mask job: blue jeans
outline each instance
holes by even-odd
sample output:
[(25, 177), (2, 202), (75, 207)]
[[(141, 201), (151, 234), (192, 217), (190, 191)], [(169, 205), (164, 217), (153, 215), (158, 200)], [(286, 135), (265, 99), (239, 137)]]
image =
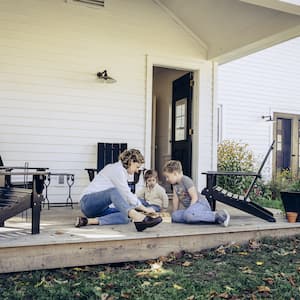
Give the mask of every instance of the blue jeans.
[[(128, 211), (134, 208), (128, 204), (126, 200), (124, 199), (116, 188), (111, 188), (106, 190), (85, 195), (84, 195), (80, 201), (81, 205), (81, 210), (86, 217), (91, 218), (97, 218), (100, 225), (123, 224), (127, 224), (130, 220), (128, 217)], [(109, 205), (113, 203), (116, 208), (110, 208)]]
[(206, 199), (202, 199), (191, 205), (187, 208), (187, 209), (174, 211), (172, 214), (172, 222), (179, 223), (190, 223), (190, 224), (194, 223), (205, 222), (214, 223), (215, 221), (215, 212), (212, 211), (210, 206), (207, 200)]
[(146, 207), (152, 207), (155, 211), (156, 212), (160, 212), (161, 210), (160, 206), (153, 204), (151, 204), (144, 199), (138, 199), (141, 201), (142, 205), (144, 205)]

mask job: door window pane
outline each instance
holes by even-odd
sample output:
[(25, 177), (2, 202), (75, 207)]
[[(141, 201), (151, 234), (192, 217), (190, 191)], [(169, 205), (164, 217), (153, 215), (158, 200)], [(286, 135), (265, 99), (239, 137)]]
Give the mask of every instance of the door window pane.
[(276, 131), (277, 141), (276, 162), (276, 169), (280, 171), (284, 169), (290, 169), (291, 167), (291, 133), (292, 135), (291, 128), (291, 119), (278, 118), (277, 121), (277, 126)]
[(186, 98), (176, 101), (175, 116), (175, 141), (179, 141), (187, 139), (186, 138), (186, 120), (187, 102), (187, 98)]

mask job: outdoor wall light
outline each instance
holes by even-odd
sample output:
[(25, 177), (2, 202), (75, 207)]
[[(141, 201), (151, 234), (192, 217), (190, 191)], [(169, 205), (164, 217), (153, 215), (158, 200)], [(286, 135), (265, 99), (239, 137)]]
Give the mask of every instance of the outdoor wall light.
[(271, 115), (265, 115), (267, 116), (262, 116), (261, 118), (268, 122), (270, 122), (274, 121)]
[(115, 79), (109, 76), (108, 77), (107, 70), (102, 71), (104, 72), (99, 72), (97, 73), (97, 77), (99, 78), (101, 82), (108, 83), (115, 83), (116, 81)]

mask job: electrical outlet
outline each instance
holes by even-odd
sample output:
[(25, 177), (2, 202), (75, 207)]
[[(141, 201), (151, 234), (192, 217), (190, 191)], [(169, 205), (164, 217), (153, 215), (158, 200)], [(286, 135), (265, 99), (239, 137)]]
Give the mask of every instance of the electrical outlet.
[(58, 184), (64, 184), (64, 175), (59, 175), (58, 180)]

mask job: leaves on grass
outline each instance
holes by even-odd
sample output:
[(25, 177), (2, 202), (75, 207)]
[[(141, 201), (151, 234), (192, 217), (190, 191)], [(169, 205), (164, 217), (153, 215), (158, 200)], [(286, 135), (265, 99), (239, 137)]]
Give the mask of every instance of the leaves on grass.
[(177, 290), (182, 290), (185, 289), (181, 286), (177, 284), (173, 284), (173, 288), (175, 288)]
[(132, 296), (131, 293), (127, 292), (122, 292), (121, 295), (121, 297), (127, 299), (131, 299)]
[(101, 300), (114, 300), (117, 299), (113, 296), (106, 293), (102, 293), (101, 296)]
[(269, 287), (267, 286), (262, 285), (257, 287), (257, 291), (260, 293), (270, 293), (271, 291)]
[(253, 272), (254, 271), (247, 266), (244, 267), (240, 267), (239, 269), (240, 269), (242, 273), (248, 274), (252, 274)]
[(264, 280), (267, 284), (272, 285), (274, 284), (274, 279), (269, 277), (267, 278), (263, 278), (263, 282)]
[(159, 299), (187, 300), (204, 299), (228, 299), (232, 300), (250, 299), (255, 300), (264, 298), (281, 299), (298, 299), (300, 276), (300, 237), (292, 237), (292, 238), (278, 239), (271, 238), (260, 241), (250, 240), (248, 245), (240, 245), (232, 244), (193, 253), (181, 251), (146, 262), (121, 263), (97, 266), (80, 267), (51, 270), (37, 271), (0, 275), (0, 291), (1, 299), (94, 299), (105, 300), (128, 299), (152, 299), (154, 294)]
[(47, 280), (46, 282), (45, 277), (42, 277), (41, 281), (34, 285), (36, 286), (33, 287), (37, 288), (45, 284), (47, 284)]
[(166, 275), (172, 273), (170, 270), (167, 270), (162, 267), (163, 263), (158, 261), (151, 264), (149, 269), (144, 269), (144, 270), (137, 273), (136, 274), (137, 277), (147, 277), (158, 278), (159, 276)]
[(182, 263), (182, 266), (187, 267), (191, 266), (192, 264), (192, 262), (188, 261), (186, 261)]
[(152, 285), (150, 284), (152, 283), (148, 281), (144, 281), (141, 286), (144, 287)]
[(261, 245), (259, 244), (261, 243), (255, 240), (250, 240), (248, 245), (250, 249), (254, 250), (260, 248)]
[(54, 278), (53, 281), (58, 284), (67, 284), (68, 282), (68, 280), (59, 280)]
[(224, 299), (228, 299), (229, 298), (229, 294), (227, 292), (223, 292), (223, 293), (217, 295), (218, 297)]
[(295, 286), (296, 285), (294, 280), (293, 277), (289, 277), (288, 280), (292, 286)]

